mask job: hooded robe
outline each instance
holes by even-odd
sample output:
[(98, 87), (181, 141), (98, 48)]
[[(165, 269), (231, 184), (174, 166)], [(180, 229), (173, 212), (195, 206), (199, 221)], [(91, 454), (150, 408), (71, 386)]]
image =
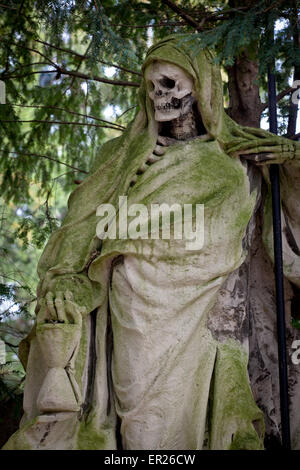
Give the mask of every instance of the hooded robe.
[[(40, 415), (37, 406), (37, 398), (47, 371), (34, 328), (19, 350), (27, 373), (24, 394), (24, 414), (19, 429), (7, 442), (4, 449), (117, 449), (119, 435), (124, 449), (263, 449), (264, 417), (251, 390), (248, 371), (250, 332), (246, 325), (249, 313), (250, 253), (257, 222), (258, 208), (264, 203), (264, 241), (266, 250), (272, 260), (272, 223), (270, 213), (270, 189), (267, 166), (258, 168), (239, 157), (264, 152), (273, 157), (267, 163), (281, 163), (282, 196), (286, 229), (283, 240), (285, 276), (299, 286), (300, 258), (297, 249), (297, 215), (295, 182), (299, 179), (299, 144), (264, 131), (240, 126), (230, 119), (224, 111), (220, 71), (210, 50), (203, 50), (195, 57), (191, 50), (191, 43), (178, 36), (166, 38), (149, 49), (142, 71), (155, 60), (167, 61), (180, 67), (194, 79), (194, 94), (202, 121), (209, 137), (207, 141), (196, 139), (169, 146), (161, 160), (151, 165), (132, 187), (129, 183), (154, 150), (158, 134), (158, 124), (154, 118), (153, 104), (148, 95), (148, 84), (143, 77), (139, 93), (139, 110), (122, 136), (104, 143), (88, 176), (71, 194), (66, 215), (61, 227), (51, 236), (38, 265), (39, 278), (37, 312), (47, 292), (71, 291), (75, 302), (86, 309), (73, 375), (80, 390), (79, 412)], [(98, 205), (110, 203), (117, 208), (119, 196), (128, 196), (128, 204), (177, 203), (204, 204), (204, 244), (201, 250), (187, 251), (183, 240), (107, 239), (101, 241), (96, 234)], [(294, 447), (299, 446), (299, 429), (296, 425)]]

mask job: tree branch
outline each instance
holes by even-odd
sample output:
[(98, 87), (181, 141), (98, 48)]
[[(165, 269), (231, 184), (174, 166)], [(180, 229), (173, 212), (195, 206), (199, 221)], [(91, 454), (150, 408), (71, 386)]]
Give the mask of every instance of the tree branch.
[(45, 70), (41, 71), (35, 71), (22, 75), (17, 75), (3, 74), (1, 78), (3, 80), (17, 78), (24, 78), (30, 75), (41, 73), (60, 73), (58, 74), (79, 78), (91, 81), (95, 81), (108, 84), (120, 86), (124, 86), (139, 87), (141, 83), (128, 81), (118, 80), (113, 80), (107, 79), (103, 77), (90, 77), (89, 75), (85, 74), (75, 71), (68, 70), (60, 67), (56, 65), (56, 70), (49, 71)]
[(24, 78), (31, 75), (40, 74), (46, 74), (53, 73), (57, 74), (58, 72), (58, 70), (42, 70), (38, 71), (33, 71), (20, 75), (12, 75), (5, 73), (2, 74), (1, 79), (4, 80), (11, 79), (15, 79)]
[[(183, 14), (193, 20), (193, 24), (189, 23), (186, 19), (183, 21), (167, 21), (162, 20), (161, 22), (153, 23), (142, 25), (122, 24), (118, 24), (110, 23), (110, 26), (117, 27), (124, 27), (129, 28), (140, 29), (158, 27), (183, 26), (187, 26), (187, 25), (200, 28), (201, 30), (201, 27), (205, 21), (214, 21), (225, 20), (227, 15), (229, 15), (232, 13), (244, 13), (244, 10), (249, 10), (249, 7), (238, 7), (240, 8), (226, 9), (221, 10), (214, 12), (194, 11), (193, 12), (201, 16), (199, 23), (191, 18), (186, 11), (180, 10), (183, 13), (180, 15), (183, 19)], [(170, 2), (169, 1), (168, 5), (171, 9)]]
[(7, 5), (0, 4), (0, 7), (13, 10), (17, 10), (17, 8), (16, 7), (12, 7)]
[(66, 53), (71, 54), (79, 58), (80, 59), (86, 59), (86, 55), (85, 54), (81, 54), (77, 52), (72, 50), (73, 49), (64, 48), (57, 46), (56, 46), (45, 41), (43, 41), (39, 39), (34, 39), (34, 41), (44, 45)]
[[(37, 39), (35, 39), (35, 41), (42, 44), (60, 51), (66, 53), (71, 54), (83, 60), (87, 60), (87, 56), (85, 55), (80, 54), (76, 52), (71, 49), (59, 47), (44, 41)], [(97, 61), (105, 65), (113, 67), (121, 70), (128, 73), (134, 74), (138, 76), (142, 76), (143, 75), (139, 72), (134, 71), (118, 65), (110, 63), (97, 59)]]
[(31, 67), (37, 65), (49, 65), (49, 62), (34, 62), (27, 64), (23, 64), (16, 67), (11, 73), (15, 73), (16, 72), (20, 69), (26, 68), (27, 67)]
[(119, 131), (123, 130), (112, 126), (106, 125), (97, 124), (89, 123), (74, 121), (59, 121), (39, 120), (35, 119), (29, 120), (8, 120), (0, 119), (0, 122), (9, 123), (43, 123), (47, 124), (68, 125), (79, 125), (91, 127), (104, 128), (110, 128), (116, 130), (121, 130)]
[(63, 108), (55, 106), (47, 105), (31, 105), (13, 104), (7, 103), (4, 105), (14, 107), (31, 108), (52, 109), (53, 109), (69, 113), (69, 114), (81, 116), (86, 118), (93, 119), (98, 121), (103, 122), (112, 126), (117, 126), (115, 127), (119, 130), (123, 130), (126, 128), (125, 127), (119, 124), (104, 120), (94, 116), (76, 112)]
[(166, 21), (162, 21), (162, 22), (155, 23), (142, 25), (122, 24), (116, 24), (110, 23), (110, 26), (117, 27), (121, 27), (137, 29), (141, 29), (157, 27), (161, 27), (180, 26), (186, 26), (188, 25), (186, 21), (170, 22)]
[(132, 106), (125, 110), (122, 114), (117, 117), (117, 119), (119, 119), (129, 111), (132, 109), (133, 109), (137, 107), (137, 105), (133, 105), (135, 106)]
[[(14, 349), (18, 348), (18, 343), (17, 345), (13, 345), (13, 344), (5, 340), (4, 339), (5, 345), (6, 345), (10, 348), (14, 350)], [(4, 315), (7, 311), (4, 311), (6, 312), (3, 312)]]
[(186, 14), (184, 10), (183, 10), (179, 7), (169, 0), (162, 0), (162, 4), (163, 3), (166, 5), (176, 13), (182, 18), (190, 25), (194, 27), (196, 30), (200, 30), (200, 26), (199, 23), (194, 20), (190, 15)]
[(25, 46), (21, 44), (15, 43), (13, 45), (20, 48), (33, 52), (41, 56), (42, 57), (49, 63), (54, 67), (58, 67), (56, 63), (54, 63), (51, 59), (46, 56), (41, 52), (36, 49)]
[(4, 333), (6, 335), (10, 335), (14, 336), (18, 338), (23, 338), (24, 334), (7, 325), (1, 325), (0, 328), (0, 333)]
[[(76, 72), (78, 72), (81, 66), (83, 61), (84, 61), (91, 46), (92, 42), (91, 41), (86, 49), (84, 54), (82, 58), (80, 58), (78, 64), (76, 68)], [(66, 88), (63, 93), (63, 97), (67, 92), (69, 89), (70, 91), (73, 86), (74, 82), (76, 78), (74, 77), (72, 77), (72, 78), (69, 85)], [(55, 106), (57, 103), (56, 101)]]
[(298, 140), (300, 137), (300, 133), (296, 133), (298, 134), (291, 135), (287, 134), (286, 136), (285, 134), (285, 137), (290, 139), (293, 140)]
[(78, 168), (67, 163), (66, 163), (54, 158), (47, 155), (43, 155), (32, 153), (23, 152), (15, 151), (8, 151), (4, 149), (0, 149), (1, 152), (5, 153), (21, 155), (28, 156), (37, 157), (47, 159), (66, 166), (73, 169), (74, 170), (83, 173), (87, 174), (89, 173), (84, 170), (82, 170)]
[(91, 77), (88, 75), (79, 72), (71, 71), (70, 71), (66, 69), (63, 68), (59, 69), (60, 74), (72, 76), (80, 78), (87, 80), (89, 80), (101, 82), (113, 85), (139, 87), (141, 83), (128, 81), (118, 80), (112, 80), (101, 77)]
[[(284, 97), (290, 93), (296, 90), (294, 89), (296, 88), (290, 87), (280, 92), (276, 97), (276, 102), (278, 102)], [(261, 112), (268, 108), (268, 103), (262, 103), (261, 108)]]

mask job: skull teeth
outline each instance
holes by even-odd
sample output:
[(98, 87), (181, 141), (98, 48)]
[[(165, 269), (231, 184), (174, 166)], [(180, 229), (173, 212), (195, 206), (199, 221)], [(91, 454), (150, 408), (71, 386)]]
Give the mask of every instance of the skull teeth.
[(181, 100), (180, 100), (176, 98), (172, 98), (172, 101), (163, 105), (157, 105), (156, 108), (158, 110), (163, 110), (168, 111), (172, 109), (176, 109), (180, 108), (181, 104)]
[(175, 109), (175, 107), (169, 103), (168, 103), (164, 105), (160, 105), (156, 106), (156, 109), (159, 110), (166, 110)]

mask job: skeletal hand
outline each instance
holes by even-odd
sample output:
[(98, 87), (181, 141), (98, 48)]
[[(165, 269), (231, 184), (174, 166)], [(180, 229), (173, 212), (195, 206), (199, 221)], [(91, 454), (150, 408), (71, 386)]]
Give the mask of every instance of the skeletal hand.
[(74, 302), (72, 293), (69, 291), (63, 292), (57, 292), (56, 296), (54, 297), (53, 293), (49, 291), (46, 295), (46, 299), (41, 300), (41, 307), (39, 312), (37, 316), (37, 324), (52, 323), (59, 323), (82, 324), (82, 317), (86, 312), (86, 307), (80, 307)]
[(178, 140), (172, 137), (162, 136), (159, 135), (157, 141), (158, 146), (168, 147), (169, 146), (178, 143)]

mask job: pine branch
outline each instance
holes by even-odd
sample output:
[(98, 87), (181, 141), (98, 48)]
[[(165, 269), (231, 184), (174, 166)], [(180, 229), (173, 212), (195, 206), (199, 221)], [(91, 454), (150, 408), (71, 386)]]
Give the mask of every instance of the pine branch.
[(125, 127), (119, 124), (104, 120), (94, 116), (76, 112), (63, 108), (51, 105), (33, 105), (13, 104), (7, 103), (3, 105), (6, 106), (19, 107), (26, 108), (30, 108), (49, 109), (53, 109), (69, 113), (69, 114), (76, 115), (95, 120), (111, 125), (109, 126), (114, 126), (119, 130), (123, 130), (126, 128)]
[[(155, 23), (142, 25), (122, 24), (116, 24), (110, 23), (110, 26), (117, 27), (123, 27), (137, 29), (142, 29), (160, 27), (171, 27), (182, 26), (186, 26), (188, 25), (186, 21), (170, 22), (166, 21), (162, 21), (162, 22)], [(138, 72), (133, 72), (136, 73)]]
[[(17, 305), (21, 305), (23, 308), (28, 305), (37, 300), (37, 299), (35, 296), (34, 298), (25, 302), (21, 302), (17, 301), (10, 305), (7, 309), (0, 313), (0, 318), (3, 317), (10, 312), (11, 308), (12, 308)], [(9, 342), (8, 344), (6, 340), (5, 343), (9, 345)], [(14, 346), (12, 347), (16, 347), (18, 346)]]
[(29, 153), (16, 151), (8, 151), (4, 149), (0, 149), (0, 152), (20, 155), (37, 157), (47, 159), (66, 166), (73, 169), (73, 170), (78, 171), (82, 173), (88, 174), (89, 173), (84, 170), (80, 169), (67, 163), (66, 163), (54, 158), (47, 155), (42, 155), (33, 153)]
[[(80, 54), (76, 52), (71, 49), (59, 47), (44, 41), (37, 39), (35, 39), (35, 41), (42, 44), (60, 51), (66, 53), (71, 54), (83, 60), (87, 59), (86, 53), (85, 55)], [(111, 63), (107, 62), (97, 59), (97, 61), (105, 65), (113, 67), (121, 70), (128, 73), (137, 75), (138, 76), (142, 76), (141, 72), (134, 71), (130, 69)]]
[(18, 306), (18, 302), (15, 302), (12, 304), (6, 309), (2, 312), (0, 314), (0, 319), (2, 316), (2, 318), (9, 312), (11, 308), (15, 307), (17, 304)]
[(133, 109), (137, 107), (137, 105), (133, 105), (135, 106), (132, 106), (125, 110), (122, 114), (117, 117), (117, 119), (119, 119), (128, 112)]
[(200, 26), (199, 23), (194, 20), (190, 15), (186, 14), (184, 10), (183, 10), (179, 7), (169, 0), (162, 0), (162, 4), (163, 3), (166, 5), (176, 13), (182, 18), (190, 25), (194, 27), (196, 30), (200, 30)]
[[(219, 9), (219, 10), (215, 12), (210, 12), (210, 15), (212, 16), (216, 16), (220, 13), (223, 14), (240, 13), (238, 12), (244, 13), (242, 12), (247, 11), (252, 7), (247, 6), (241, 7), (231, 8), (227, 8)], [(193, 10), (193, 13), (196, 13), (202, 16), (204, 14), (203, 10)], [(188, 10), (187, 11), (188, 13)]]
[(90, 127), (104, 128), (108, 128), (121, 131), (122, 129), (107, 125), (103, 125), (99, 124), (89, 123), (74, 121), (59, 121), (39, 120), (35, 119), (29, 120), (8, 120), (0, 119), (0, 122), (7, 123), (42, 123), (47, 124), (68, 125), (80, 125)]
[[(91, 41), (86, 49), (84, 54), (82, 58), (80, 58), (78, 64), (76, 68), (76, 72), (78, 72), (82, 64), (82, 63), (87, 57), (88, 52), (92, 44), (92, 41)], [(64, 93), (64, 94), (69, 90), (71, 89), (74, 83), (75, 79), (73, 76), (70, 84), (66, 89)]]
[[(20, 288), (23, 288), (24, 287), (19, 280), (14, 277), (8, 276), (3, 273), (1, 273), (1, 277), (2, 277), (9, 280), (9, 281), (13, 281), (14, 283), (18, 283)], [(1, 215), (3, 215), (2, 213)], [(2, 223), (2, 220), (1, 221)]]
[(25, 67), (30, 67), (38, 65), (49, 65), (49, 62), (33, 62), (28, 64), (24, 64), (20, 65), (20, 64), (10, 73), (14, 73), (20, 69), (27, 68)]
[(260, 13), (263, 14), (264, 14), (273, 9), (277, 8), (283, 1), (284, 0), (279, 0), (279, 1), (272, 3), (265, 9)]
[[(110, 26), (115, 27), (120, 27), (136, 29), (142, 29), (158, 27), (175, 27), (179, 26), (181, 27), (190, 26), (197, 27), (193, 25), (192, 25), (186, 21), (163, 21), (155, 23), (142, 25), (124, 24), (120, 24), (110, 23)], [(203, 27), (204, 22), (208, 21), (215, 22), (228, 19), (228, 15), (232, 12), (242, 12), (242, 10), (249, 10), (250, 7), (240, 8), (223, 11), (221, 11), (214, 13), (207, 13), (201, 12), (201, 19), (199, 23), (197, 23), (199, 29), (200, 27), (200, 30), (202, 25)]]
[(86, 59), (86, 55), (85, 54), (81, 54), (71, 49), (67, 48), (63, 48), (59, 46), (56, 46), (52, 44), (45, 41), (43, 41), (39, 39), (34, 39), (34, 41), (49, 47), (59, 51), (74, 55), (80, 59)]
[[(91, 80), (100, 82), (122, 86), (134, 86), (138, 87), (140, 86), (137, 82), (133, 82), (118, 80), (112, 80), (102, 77), (94, 77), (92, 78), (85, 74), (78, 73), (79, 66), (76, 70), (72, 71), (68, 70), (62, 68), (48, 57), (36, 49), (32, 48), (19, 44), (14, 44), (14, 45), (38, 54), (51, 64), (55, 69), (55, 71), (50, 71), (32, 72), (27, 75), (38, 73), (54, 73), (56, 70), (58, 74), (68, 75), (77, 78), (83, 78), (87, 80)], [(75, 52), (70, 49), (66, 49), (57, 47), (43, 41), (37, 40), (36, 41), (48, 46), (74, 55), (82, 60), (86, 60), (89, 47), (88, 48), (85, 55), (79, 54)], [(101, 61), (99, 61), (107, 65), (121, 69), (121, 70), (141, 76), (141, 74), (137, 72), (134, 72), (128, 69)], [(26, 76), (15, 76), (4, 74), (3, 77), (14, 78), (24, 78)]]
[(10, 6), (2, 4), (0, 4), (0, 7), (13, 10), (17, 10), (17, 8), (15, 7)]
[(51, 73), (55, 73), (59, 75), (64, 75), (79, 78), (90, 81), (95, 81), (108, 84), (120, 86), (125, 86), (138, 87), (141, 85), (137, 82), (133, 82), (120, 80), (112, 80), (102, 77), (95, 77), (97, 76), (92, 77), (86, 74), (81, 73), (76, 71), (71, 71), (60, 67), (56, 65), (56, 70), (49, 71), (47, 70), (30, 72), (26, 74), (20, 75), (11, 75), (6, 73), (2, 75), (1, 80), (13, 79), (17, 79), (24, 78), (28, 76), (41, 73), (46, 74)]
[(98, 59), (98, 62), (102, 63), (104, 65), (111, 67), (113, 67), (120, 70), (128, 73), (138, 75), (136, 76), (142, 77), (142, 73), (131, 70), (126, 68), (122, 66), (117, 65), (112, 63), (103, 61)]
[[(55, 222), (52, 222), (57, 220), (56, 218), (51, 216), (51, 213), (49, 205), (49, 198), (50, 198), (53, 187), (52, 185), (52, 188), (48, 190), (46, 200), (44, 204), (45, 204), (45, 212), (49, 227), (50, 227), (51, 231), (53, 231), (53, 228), (55, 228)], [(54, 227), (53, 226), (54, 224)]]
[[(76, 79), (75, 77), (72, 77), (69, 84), (66, 86), (62, 94), (63, 97), (67, 92), (69, 90), (72, 88), (73, 84)], [(82, 62), (83, 59), (80, 59), (76, 69), (77, 72), (80, 69)], [(87, 48), (83, 57), (85, 57), (88, 52), (90, 47), (91, 47), (91, 41)], [(55, 101), (54, 106), (58, 105), (60, 103), (61, 97), (57, 97), (59, 98)], [(39, 124), (34, 128), (38, 128), (41, 124)], [(50, 112), (46, 114), (49, 116)], [(31, 139), (29, 139), (29, 145)]]
[(42, 57), (54, 67), (57, 67), (57, 64), (52, 61), (51, 59), (41, 52), (36, 49), (25, 46), (21, 44), (15, 43), (13, 45), (20, 48), (27, 50), (31, 52), (33, 52), (41, 56)]
[(26, 0), (22, 0), (20, 6), (19, 7), (18, 14), (20, 15), (22, 11), (25, 1)]
[(20, 75), (13, 75), (5, 73), (1, 76), (1, 79), (5, 81), (5, 80), (10, 79), (18, 79), (27, 77), (31, 75), (40, 74), (58, 73), (57, 70), (42, 70), (38, 71), (33, 71)]
[(106, 83), (108, 84), (122, 86), (139, 87), (141, 83), (128, 81), (118, 80), (112, 80), (101, 77), (91, 77), (88, 75), (81, 73), (67, 70), (67, 69), (62, 68), (58, 71), (63, 75), (67, 75), (85, 79), (85, 80), (89, 80)]
[(2, 333), (5, 335), (9, 335), (14, 336), (18, 338), (22, 338), (24, 335), (23, 333), (18, 331), (11, 327), (7, 325), (4, 326), (3, 324), (1, 325), (0, 326), (0, 333)]
[(17, 347), (18, 349), (18, 345), (15, 345), (5, 340), (5, 346), (6, 344), (9, 348), (13, 349), (13, 352)]

